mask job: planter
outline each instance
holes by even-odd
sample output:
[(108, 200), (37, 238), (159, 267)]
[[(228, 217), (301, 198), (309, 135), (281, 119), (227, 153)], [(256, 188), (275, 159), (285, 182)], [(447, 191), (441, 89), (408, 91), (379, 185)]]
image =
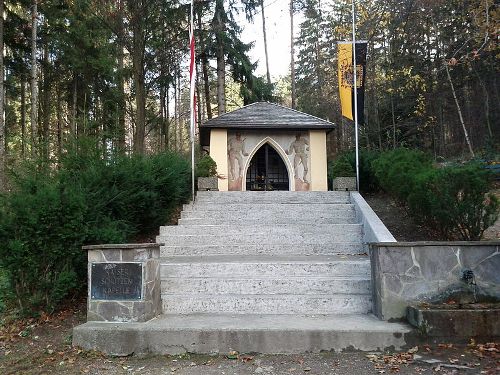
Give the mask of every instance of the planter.
[(207, 191), (205, 190), (214, 191), (218, 191), (218, 179), (215, 175), (211, 177), (198, 177), (198, 183), (197, 181), (198, 190), (201, 191)]
[(337, 177), (333, 179), (333, 190), (342, 191), (356, 191), (356, 177)]

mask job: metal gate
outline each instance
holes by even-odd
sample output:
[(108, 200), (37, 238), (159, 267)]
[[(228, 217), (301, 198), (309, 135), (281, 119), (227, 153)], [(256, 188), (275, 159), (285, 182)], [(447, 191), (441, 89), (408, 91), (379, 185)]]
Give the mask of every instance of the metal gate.
[(261, 191), (284, 190), (289, 190), (289, 178), (286, 166), (281, 157), (275, 149), (267, 143), (266, 143), (256, 152), (251, 161), (246, 176), (246, 191)]

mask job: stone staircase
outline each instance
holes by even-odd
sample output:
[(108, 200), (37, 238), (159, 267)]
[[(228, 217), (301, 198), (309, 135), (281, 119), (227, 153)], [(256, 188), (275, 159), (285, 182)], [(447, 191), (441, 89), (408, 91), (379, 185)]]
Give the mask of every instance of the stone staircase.
[(356, 223), (355, 213), (347, 192), (200, 192), (195, 203), (184, 207), (178, 226), (161, 227), (157, 242), (166, 244), (161, 249), (161, 274), (163, 314), (277, 314), (281, 315), (300, 314), (368, 314), (371, 309), (370, 264), (362, 242), (362, 226)]
[(144, 323), (87, 322), (79, 332), (80, 338), (86, 348), (97, 348), (114, 355), (146, 354), (215, 353), (225, 353), (234, 350), (244, 353), (294, 353), (352, 349), (369, 351), (404, 347), (411, 330), (405, 324), (380, 321), (370, 313), (372, 309), (370, 260), (363, 240), (364, 230), (348, 192), (199, 192), (195, 203), (185, 205), (178, 225), (161, 227), (157, 242), (161, 244), (160, 272), (163, 315)]

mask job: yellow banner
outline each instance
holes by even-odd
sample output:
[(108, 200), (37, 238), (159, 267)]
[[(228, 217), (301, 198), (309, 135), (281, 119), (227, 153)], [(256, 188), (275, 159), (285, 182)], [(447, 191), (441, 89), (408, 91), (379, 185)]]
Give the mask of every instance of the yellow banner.
[(353, 52), (351, 43), (338, 43), (338, 80), (341, 109), (342, 115), (347, 118), (353, 120), (353, 104), (352, 87), (353, 77), (352, 79), (353, 70), (352, 66), (353, 60)]

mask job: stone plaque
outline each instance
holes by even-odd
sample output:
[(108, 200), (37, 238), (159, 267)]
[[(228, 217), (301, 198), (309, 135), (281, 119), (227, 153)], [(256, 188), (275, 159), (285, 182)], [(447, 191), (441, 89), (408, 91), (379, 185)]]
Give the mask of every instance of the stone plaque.
[(138, 263), (91, 263), (91, 299), (106, 300), (140, 300), (142, 296), (142, 264)]

